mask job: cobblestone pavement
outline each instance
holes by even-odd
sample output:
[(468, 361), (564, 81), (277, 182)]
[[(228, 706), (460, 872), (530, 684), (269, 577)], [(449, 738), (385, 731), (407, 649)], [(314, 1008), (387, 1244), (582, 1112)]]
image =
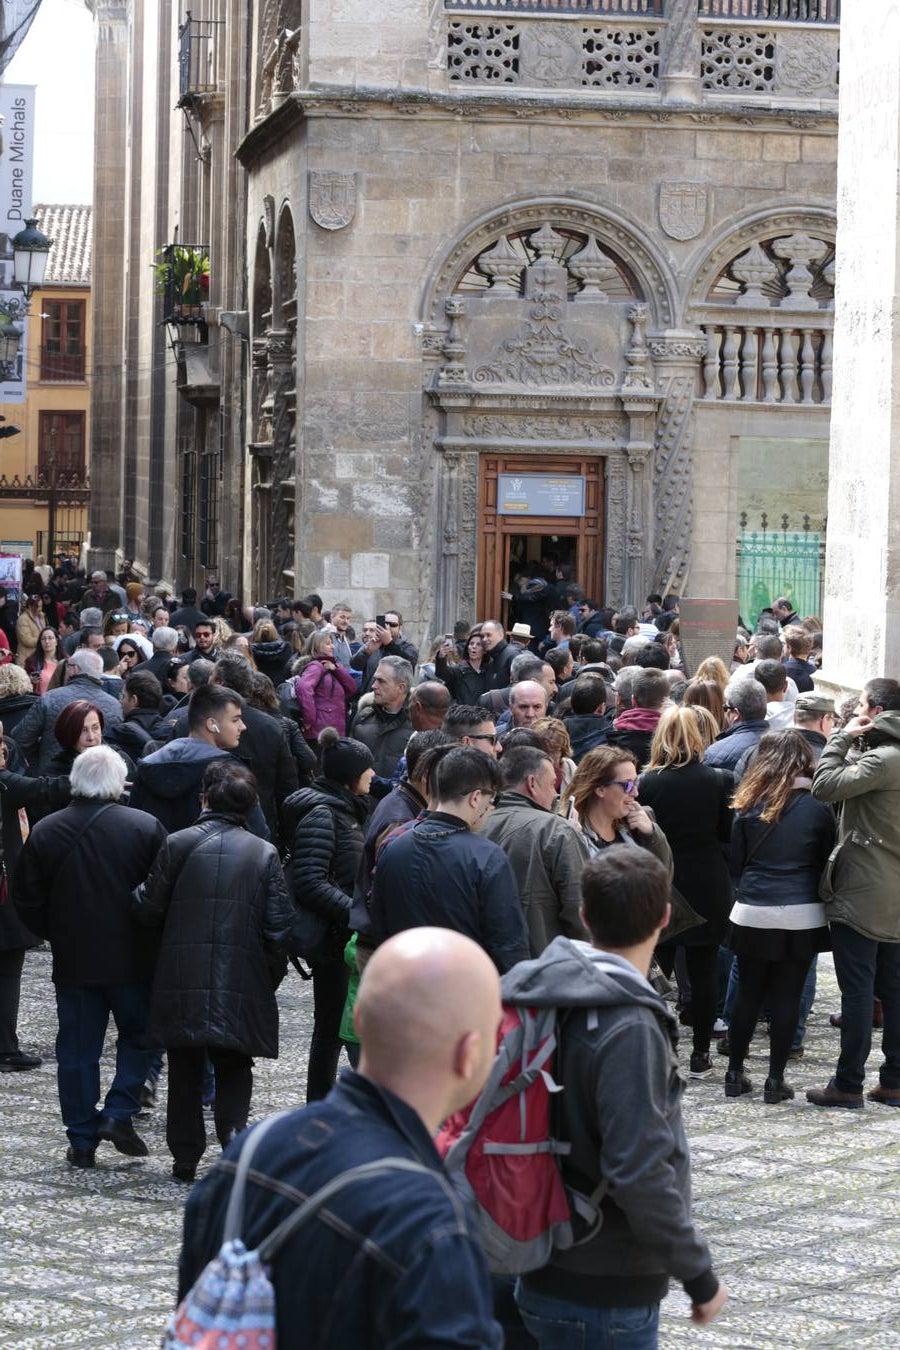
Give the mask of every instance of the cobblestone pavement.
[[(725, 1102), (722, 1058), (713, 1079), (689, 1085), (685, 1110), (693, 1153), (696, 1214), (733, 1297), (726, 1315), (707, 1330), (691, 1327), (682, 1291), (674, 1291), (664, 1305), (661, 1340), (664, 1350), (693, 1344), (699, 1350), (724, 1348), (895, 1347), (900, 1288), (900, 1110), (870, 1105), (858, 1112), (820, 1111), (802, 1101), (771, 1108), (761, 1103), (765, 1041), (757, 1040), (748, 1066), (757, 1090), (752, 1100)], [(22, 1043), (46, 1057), (39, 1072), (0, 1075), (0, 1125), (3, 1141), (0, 1181), (0, 1344), (25, 1350), (135, 1350), (156, 1346), (172, 1299), (184, 1190), (170, 1179), (161, 1109), (139, 1125), (152, 1151), (148, 1160), (130, 1160), (102, 1145), (95, 1171), (74, 1171), (64, 1161), (65, 1139), (58, 1116), (53, 1055), (55, 1024), (49, 953), (39, 950), (27, 959), (20, 1027)], [(255, 1115), (302, 1101), (312, 995), (292, 971), (280, 990), (283, 1058), (256, 1066)], [(819, 997), (810, 1024), (806, 1055), (790, 1075), (798, 1089), (825, 1083), (833, 1067), (837, 1038), (826, 1018), (839, 1004), (829, 961), (820, 961)], [(109, 1082), (109, 1043), (103, 1081)]]

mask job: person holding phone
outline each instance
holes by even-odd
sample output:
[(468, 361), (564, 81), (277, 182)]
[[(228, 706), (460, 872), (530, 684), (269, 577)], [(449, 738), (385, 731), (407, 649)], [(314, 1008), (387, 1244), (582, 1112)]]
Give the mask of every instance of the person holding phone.
[(398, 611), (387, 611), (363, 626), (364, 639), (363, 646), (351, 659), (351, 668), (362, 672), (360, 694), (365, 694), (370, 688), (379, 662), (386, 656), (399, 656), (415, 668), (418, 661), (418, 649), (402, 635), (402, 617)]
[(456, 662), (456, 646), (452, 634), (445, 634), (442, 644), (435, 658), (435, 676), (446, 684), (454, 701), (461, 704), (476, 706), (480, 698), (490, 688), (490, 673), (479, 625), (470, 631), (465, 643), (465, 656), (462, 661)]

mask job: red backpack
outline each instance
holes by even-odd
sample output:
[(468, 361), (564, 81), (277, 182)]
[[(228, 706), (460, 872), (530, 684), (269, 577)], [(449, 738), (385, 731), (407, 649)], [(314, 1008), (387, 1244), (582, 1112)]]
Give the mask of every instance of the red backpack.
[(559, 1011), (556, 1007), (530, 1008), (505, 1004), (498, 1034), (498, 1049), (493, 1068), (480, 1096), (469, 1106), (446, 1120), (435, 1142), (455, 1183), (477, 1209), (483, 1243), (491, 1270), (497, 1274), (517, 1275), (547, 1265), (553, 1252), (576, 1245), (572, 1222), (576, 1214), (589, 1228), (577, 1241), (587, 1241), (597, 1233), (603, 1220), (599, 1205), (607, 1186), (602, 1182), (589, 1198), (571, 1190), (564, 1183), (558, 1160), (569, 1153), (572, 1145), (552, 1137), (552, 1096), (563, 1090), (553, 1077), (558, 1040)]

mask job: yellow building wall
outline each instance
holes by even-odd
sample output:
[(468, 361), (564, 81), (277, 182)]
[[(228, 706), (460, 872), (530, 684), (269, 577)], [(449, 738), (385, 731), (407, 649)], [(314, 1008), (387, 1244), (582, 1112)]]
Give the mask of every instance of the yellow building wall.
[[(0, 440), (0, 491), (15, 479), (36, 478), (39, 454), (39, 425), (41, 412), (83, 412), (85, 417), (85, 463), (89, 475), (91, 362), (92, 358), (92, 316), (89, 287), (48, 286), (33, 295), (26, 336), (27, 362), (26, 397), (23, 404), (0, 404), (6, 424), (20, 427), (20, 434)], [(85, 376), (84, 380), (41, 382), (41, 362), (42, 312), (47, 301), (85, 301)], [(47, 531), (48, 517), (46, 501), (13, 499), (3, 496), (0, 500), (0, 551), (10, 551), (9, 543), (31, 541), (33, 558), (38, 559), (38, 533)], [(85, 508), (80, 529), (87, 530), (87, 512)], [(61, 534), (62, 518), (58, 511), (57, 534)]]

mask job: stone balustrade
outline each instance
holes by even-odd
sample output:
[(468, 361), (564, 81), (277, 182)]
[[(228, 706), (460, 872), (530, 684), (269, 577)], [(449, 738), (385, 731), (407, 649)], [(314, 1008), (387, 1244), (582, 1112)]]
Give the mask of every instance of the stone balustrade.
[(734, 401), (807, 405), (831, 402), (833, 354), (831, 329), (818, 322), (805, 324), (796, 317), (758, 322), (741, 315), (741, 321), (706, 322), (702, 325), (708, 346), (702, 366), (703, 400), (708, 401)]

